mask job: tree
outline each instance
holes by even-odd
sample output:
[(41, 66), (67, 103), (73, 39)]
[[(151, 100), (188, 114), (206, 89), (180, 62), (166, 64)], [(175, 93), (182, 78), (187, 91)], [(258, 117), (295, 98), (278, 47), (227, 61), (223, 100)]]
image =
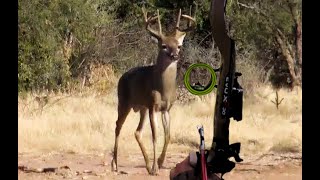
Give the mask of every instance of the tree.
[(19, 12), (18, 17), (18, 38), (19, 42), (18, 57), (18, 83), (19, 91), (42, 88), (51, 89), (55, 89), (66, 86), (70, 80), (71, 76), (75, 73), (74, 69), (74, 65), (82, 61), (83, 54), (88, 51), (95, 41), (95, 31), (102, 25), (107, 23), (109, 19), (105, 12), (97, 11), (99, 5), (102, 1), (84, 0), (58, 0), (52, 1), (30, 0), (19, 0), (18, 8)]
[[(245, 45), (254, 44), (258, 49), (257, 53), (262, 61), (273, 60), (273, 65), (280, 60), (285, 60), (287, 68), (290, 74), (291, 84), (293, 86), (301, 84), (301, 78), (302, 52), (301, 48), (302, 44), (301, 29), (301, 1), (295, 0), (278, 1), (274, 0), (259, 1), (247, 0), (239, 1), (233, 1), (233, 2), (229, 16), (232, 24), (232, 28), (235, 29), (235, 38)], [(280, 66), (273, 68), (284, 68)]]

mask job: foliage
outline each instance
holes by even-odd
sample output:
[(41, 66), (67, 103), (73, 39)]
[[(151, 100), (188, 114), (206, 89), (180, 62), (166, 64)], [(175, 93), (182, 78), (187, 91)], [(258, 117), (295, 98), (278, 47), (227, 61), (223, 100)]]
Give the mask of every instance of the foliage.
[(47, 1), (34, 0), (30, 1), (24, 0), (19, 0), (18, 11), (19, 9), (18, 32), (19, 47), (18, 54), (18, 83), (19, 91), (41, 88), (51, 89), (55, 89), (66, 85), (72, 75), (70, 70), (77, 59), (64, 58), (63, 53), (63, 48), (67, 34), (72, 33), (74, 40), (74, 44), (77, 44), (77, 48), (72, 48), (72, 53), (74, 57), (78, 57), (82, 53), (95, 41), (94, 33), (96, 28), (106, 23), (108, 19), (103, 13), (97, 11), (97, 5), (99, 5), (99, 1), (83, 0), (63, 0)]
[[(159, 8), (164, 30), (171, 31), (175, 20), (177, 10), (181, 7), (183, 14), (189, 14), (191, 6), (192, 15), (197, 19), (197, 29), (186, 37), (183, 52), (183, 61), (193, 62), (202, 61), (217, 66), (219, 61), (218, 51), (213, 45), (209, 20), (210, 0), (146, 0), (142, 1), (116, 0), (55, 0), (51, 1), (29, 0), (19, 0), (18, 11), (19, 9), (18, 32), (19, 47), (18, 54), (18, 83), (19, 91), (43, 89), (62, 89), (68, 88), (87, 78), (85, 85), (90, 85), (91, 65), (100, 64), (112, 65), (115, 73), (121, 73), (134, 66), (152, 64), (157, 52), (156, 45), (152, 45), (151, 41), (144, 28), (141, 7), (144, 3), (150, 13), (155, 13)], [(295, 17), (301, 21), (301, 0), (288, 0), (284, 1), (268, 0), (263, 1), (247, 0), (228, 0), (227, 8), (227, 17), (230, 24), (230, 34), (236, 40), (239, 69), (246, 69), (246, 64), (254, 65), (256, 70), (260, 68), (265, 77), (271, 69), (278, 68), (273, 74), (280, 76), (289, 73), (285, 63), (279, 63), (283, 58), (281, 51), (275, 40), (275, 33), (278, 29), (284, 36), (284, 40), (290, 48), (295, 46)], [(293, 3), (299, 12), (294, 16), (290, 10)], [(260, 78), (260, 82), (265, 82), (266, 78)]]
[(300, 17), (294, 17), (290, 10), (290, 5), (295, 4), (299, 14), (301, 13), (301, 1), (288, 0), (284, 1), (267, 0), (265, 1), (243, 0), (241, 2), (237, 1), (231, 1), (233, 2), (230, 6), (228, 17), (230, 18), (232, 35), (237, 41), (237, 44), (241, 46), (239, 53), (241, 54), (245, 49), (250, 49), (253, 45), (257, 51), (251, 52), (256, 54), (256, 60), (265, 67), (266, 72), (274, 67), (277, 72), (275, 76), (270, 76), (272, 82), (278, 82), (280, 77), (284, 79), (278, 83), (286, 84), (285, 80), (290, 77), (287, 63), (281, 63), (285, 58), (282, 53), (283, 49), (277, 44), (276, 35), (278, 31), (282, 33), (284, 40), (291, 51), (290, 47), (294, 47), (296, 39), (294, 18), (302, 18)]

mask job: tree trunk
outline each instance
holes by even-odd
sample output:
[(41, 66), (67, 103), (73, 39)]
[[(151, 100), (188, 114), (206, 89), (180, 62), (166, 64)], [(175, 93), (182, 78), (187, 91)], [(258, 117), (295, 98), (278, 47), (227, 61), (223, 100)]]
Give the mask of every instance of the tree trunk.
[(292, 84), (293, 86), (300, 85), (300, 84), (299, 80), (298, 80), (294, 69), (295, 65), (293, 56), (291, 55), (290, 51), (287, 46), (285, 42), (283, 41), (279, 31), (277, 31), (276, 36), (276, 41), (278, 44), (281, 50), (282, 54), (287, 62), (290, 74), (292, 78)]
[(302, 27), (301, 22), (297, 22), (296, 27), (296, 40), (297, 56), (299, 66), (302, 66)]
[(72, 52), (73, 38), (73, 36), (71, 32), (67, 32), (69, 33), (66, 33), (63, 47), (63, 51), (64, 59), (68, 62), (70, 60)]
[(297, 70), (297, 74), (299, 78), (300, 83), (302, 80), (302, 33), (301, 22), (297, 21), (296, 28), (296, 50), (297, 66), (296, 64)]
[(240, 6), (254, 10), (261, 15), (269, 22), (271, 26), (266, 28), (276, 29), (277, 32), (275, 36), (276, 36), (276, 41), (281, 49), (283, 54), (285, 58), (288, 63), (289, 70), (292, 77), (293, 84), (293, 86), (300, 85), (301, 85), (302, 77), (302, 28), (301, 18), (299, 14), (298, 3), (297, 1), (293, 0), (287, 0), (287, 4), (289, 8), (292, 18), (295, 24), (295, 42), (294, 47), (296, 48), (291, 48), (290, 44), (285, 41), (286, 38), (283, 34), (272, 21), (268, 15), (262, 11), (259, 10), (252, 6), (237, 2), (238, 6)]
[(295, 51), (296, 61), (295, 63), (297, 71), (297, 75), (299, 79), (300, 80), (297, 80), (301, 82), (302, 72), (302, 25), (301, 18), (299, 14), (298, 7), (298, 3), (294, 1), (291, 1), (287, 0), (290, 11), (295, 25), (294, 25), (295, 43)]

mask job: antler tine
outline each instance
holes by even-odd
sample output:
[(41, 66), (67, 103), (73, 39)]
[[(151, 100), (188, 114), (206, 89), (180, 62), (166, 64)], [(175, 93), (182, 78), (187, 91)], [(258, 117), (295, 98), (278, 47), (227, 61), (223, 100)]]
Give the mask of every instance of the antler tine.
[(161, 24), (160, 16), (159, 9), (157, 9), (158, 18), (159, 30), (160, 35), (162, 35), (162, 31)]
[(162, 34), (162, 30), (160, 17), (158, 8), (157, 10), (158, 22), (159, 28), (159, 32), (161, 36)]
[[(192, 16), (192, 5), (190, 5), (190, 16)], [(189, 28), (191, 25), (191, 21), (189, 21), (188, 26)]]
[[(145, 5), (144, 7), (143, 5), (142, 10), (145, 22), (146, 30), (153, 36), (157, 38), (160, 38), (162, 33), (161, 32), (161, 27), (159, 19), (159, 13), (158, 11), (158, 16), (153, 17), (149, 17), (148, 19), (147, 14), (147, 13), (145, 9)], [(160, 31), (158, 32), (150, 27), (150, 23), (154, 21), (157, 17), (158, 19), (159, 25), (160, 25), (159, 27)]]
[[(188, 15), (181, 15), (181, 10), (180, 8), (179, 15), (179, 16), (177, 24), (176, 29), (181, 32), (187, 32), (193, 30), (196, 24), (196, 20), (194, 18)], [(188, 28), (184, 29), (182, 29), (180, 28), (178, 23), (180, 22), (180, 16), (188, 20), (189, 20), (188, 26), (189, 24)], [(190, 9), (190, 14), (191, 16), (191, 7)], [(194, 23), (191, 23), (192, 22)]]
[(177, 18), (176, 29), (179, 29), (180, 20), (181, 16), (181, 9), (179, 9), (179, 13)]
[(145, 6), (143, 5), (142, 9), (141, 7), (145, 21), (145, 24), (148, 20), (147, 15), (146, 9), (145, 11)]

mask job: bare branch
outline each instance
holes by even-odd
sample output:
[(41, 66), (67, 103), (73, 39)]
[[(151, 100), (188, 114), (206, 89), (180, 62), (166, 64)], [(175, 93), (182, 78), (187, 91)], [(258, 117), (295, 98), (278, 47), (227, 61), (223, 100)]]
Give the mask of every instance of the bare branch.
[(251, 9), (255, 9), (255, 7), (247, 5), (243, 3), (237, 2), (238, 5), (242, 7)]

